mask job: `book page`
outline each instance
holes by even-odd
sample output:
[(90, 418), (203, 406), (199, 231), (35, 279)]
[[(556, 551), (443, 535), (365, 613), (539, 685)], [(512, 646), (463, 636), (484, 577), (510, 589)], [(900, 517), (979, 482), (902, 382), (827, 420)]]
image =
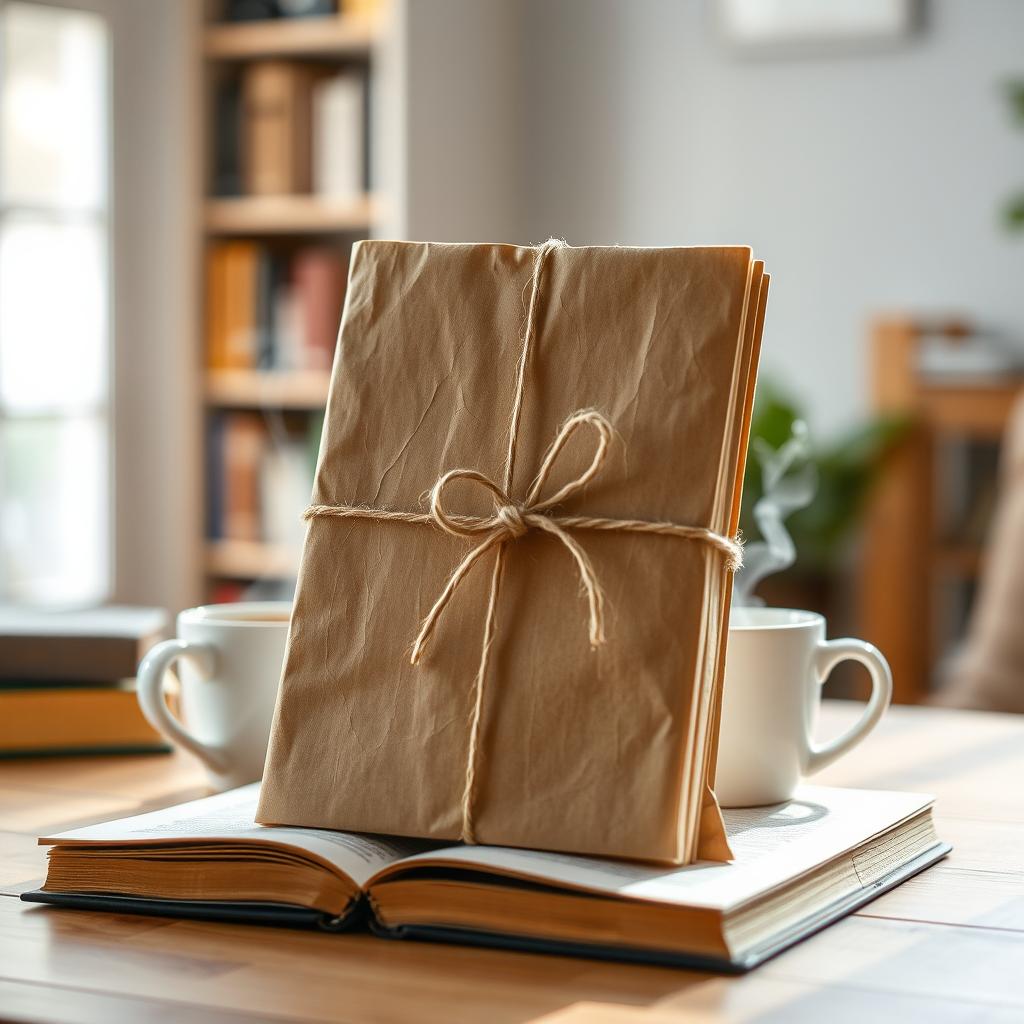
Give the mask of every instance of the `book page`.
[(702, 862), (679, 868), (656, 866), (501, 847), (460, 846), (419, 854), (385, 870), (369, 884), (400, 874), (410, 867), (451, 866), (486, 871), (618, 897), (725, 910), (771, 891), (849, 851), (930, 806), (933, 798), (916, 794), (802, 786), (790, 803), (768, 807), (723, 811), (726, 829), (735, 860), (729, 864)]
[(427, 841), (298, 827), (264, 826), (253, 823), (259, 792), (259, 782), (210, 797), (131, 817), (71, 830), (39, 839), (41, 845), (134, 845), (232, 842), (268, 843), (300, 850), (329, 865), (361, 887), (371, 876), (400, 859), (436, 847)]

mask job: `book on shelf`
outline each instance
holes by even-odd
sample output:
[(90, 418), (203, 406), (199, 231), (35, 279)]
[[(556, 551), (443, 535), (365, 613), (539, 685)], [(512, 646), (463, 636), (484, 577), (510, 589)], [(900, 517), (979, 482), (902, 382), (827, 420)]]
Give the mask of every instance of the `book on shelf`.
[(337, 13), (337, 0), (277, 0), (276, 4), (278, 16), (285, 18), (314, 18)]
[(212, 369), (252, 369), (257, 366), (259, 348), (258, 323), (258, 302), (260, 247), (251, 242), (226, 242), (210, 246), (207, 255), (207, 304), (206, 308), (207, 364)]
[(75, 611), (53, 611), (12, 607), (0, 608), (0, 680), (19, 682), (28, 680), (45, 681), (73, 680), (106, 683), (134, 676), (137, 666), (149, 647), (165, 636), (168, 626), (167, 613), (159, 608), (109, 606)]
[(301, 550), (305, 525), (301, 516), (302, 509), (308, 504), (312, 490), (314, 465), (308, 460), (309, 444), (304, 437), (266, 446), (260, 466), (259, 489), (258, 497), (261, 513), (261, 535), (267, 542), (297, 553)]
[(242, 116), (241, 145), (245, 189), (251, 195), (283, 195), (309, 192), (311, 185), (311, 94), (313, 71), (308, 64), (278, 60), (262, 60), (249, 63), (242, 72)]
[(226, 197), (241, 195), (244, 190), (241, 148), (242, 103), (241, 84), (237, 78), (228, 78), (220, 82), (214, 94), (212, 104), (211, 161), (211, 191), (216, 196)]
[(316, 369), (328, 372), (332, 367), (341, 313), (341, 299), (345, 285), (345, 266), (337, 253), (327, 247), (308, 247), (299, 250), (294, 257), (292, 285), (299, 304), (298, 368)]
[(275, 17), (277, 13), (277, 0), (226, 0), (223, 12), (223, 20), (227, 22), (243, 22), (268, 20)]
[(356, 17), (373, 18), (380, 14), (384, 6), (385, 0), (341, 0), (340, 6), (343, 14)]
[(213, 581), (207, 588), (207, 603), (231, 603), (241, 601), (293, 601), (295, 588), (294, 577), (290, 578), (275, 575), (249, 579), (243, 581), (236, 579), (227, 580), (221, 579)]
[(326, 16), (338, 13), (338, 0), (227, 0), (223, 14), (224, 20), (230, 22), (262, 21), (274, 18), (304, 18)]
[(267, 415), (249, 411), (226, 411), (211, 414), (207, 428), (207, 537), (212, 540), (232, 540), (274, 545), (297, 552), (301, 549), (303, 530), (301, 512), (310, 498), (322, 417)]
[(804, 787), (788, 805), (724, 812), (735, 861), (672, 868), (499, 847), (460, 845), (304, 828), (254, 825), (258, 788), (256, 784), (183, 805), (41, 838), (50, 847), (43, 889), (22, 895), (26, 901), (85, 908), (346, 930), (365, 924), (381, 935), (730, 970), (745, 970), (853, 910), (942, 857), (950, 848), (935, 835), (930, 798), (915, 794)]
[(224, 500), (226, 489), (223, 473), (225, 413), (213, 412), (207, 416), (205, 425), (204, 482), (206, 525), (205, 534), (208, 539), (215, 540), (222, 536), (225, 515)]
[(221, 604), (238, 602), (249, 599), (247, 586), (243, 583), (233, 580), (223, 580), (215, 582), (209, 589), (207, 600), (211, 603)]
[(340, 252), (326, 245), (280, 249), (248, 241), (214, 243), (208, 247), (206, 261), (206, 363), (209, 370), (328, 371), (332, 364), (345, 289), (346, 264)]
[(327, 199), (340, 200), (356, 199), (366, 192), (367, 175), (366, 146), (366, 80), (364, 74), (356, 70), (347, 70), (317, 79), (312, 89), (312, 188), (314, 193)]
[(224, 491), (222, 500), (224, 536), (239, 540), (256, 541), (262, 538), (260, 510), (261, 502), (260, 474), (263, 455), (266, 448), (268, 435), (263, 419), (257, 413), (239, 412), (225, 416), (222, 434), (223, 448), (221, 467)]
[(105, 684), (70, 682), (0, 682), (0, 758), (52, 755), (64, 755), (166, 752), (170, 749), (165, 740), (146, 720), (137, 701), (134, 678)]

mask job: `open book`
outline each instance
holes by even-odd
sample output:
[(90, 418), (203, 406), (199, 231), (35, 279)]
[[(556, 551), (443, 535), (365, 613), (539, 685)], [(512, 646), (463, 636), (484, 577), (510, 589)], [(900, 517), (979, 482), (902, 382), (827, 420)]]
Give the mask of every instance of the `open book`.
[(51, 847), (45, 887), (22, 896), (28, 901), (102, 909), (314, 926), (336, 931), (368, 921), (379, 934), (728, 969), (746, 969), (850, 911), (942, 857), (950, 849), (935, 836), (930, 799), (916, 794), (804, 787), (788, 805), (724, 812), (735, 863), (661, 867), (499, 847), (444, 845), (417, 840), (291, 827), (267, 827), (254, 824), (258, 784), (186, 804), (40, 839)]

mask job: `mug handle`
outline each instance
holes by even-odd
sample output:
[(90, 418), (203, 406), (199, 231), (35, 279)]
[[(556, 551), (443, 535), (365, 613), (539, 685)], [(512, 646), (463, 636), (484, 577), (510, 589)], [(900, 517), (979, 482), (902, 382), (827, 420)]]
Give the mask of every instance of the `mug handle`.
[(164, 697), (164, 681), (166, 672), (177, 659), (186, 658), (194, 663), (204, 680), (212, 675), (216, 659), (215, 650), (208, 645), (176, 639), (160, 642), (147, 653), (139, 667), (137, 681), (137, 696), (142, 712), (150, 724), (174, 743), (194, 754), (214, 772), (225, 772), (229, 766), (224, 751), (203, 743), (193, 736), (168, 710)]
[(860, 719), (846, 732), (820, 746), (809, 743), (809, 754), (805, 774), (812, 774), (828, 766), (867, 736), (878, 723), (892, 698), (892, 674), (886, 659), (874, 645), (857, 639), (842, 638), (829, 641), (822, 641), (818, 644), (814, 660), (819, 685), (823, 685), (836, 665), (845, 660), (853, 660), (867, 667), (872, 683), (872, 692)]

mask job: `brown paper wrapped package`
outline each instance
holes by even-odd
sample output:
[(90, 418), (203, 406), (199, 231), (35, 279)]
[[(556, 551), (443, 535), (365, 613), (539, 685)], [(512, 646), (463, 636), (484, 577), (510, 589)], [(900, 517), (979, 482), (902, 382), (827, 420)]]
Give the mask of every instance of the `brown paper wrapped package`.
[[(455, 569), (484, 536), (453, 536), (430, 521), (424, 495), (453, 468), (471, 469), (502, 486), (511, 426), (516, 441), (508, 496), (523, 502), (561, 425), (579, 409), (597, 410), (615, 431), (599, 472), (550, 511), (554, 515), (670, 523), (734, 535), (767, 278), (746, 247), (653, 249), (365, 242), (355, 246), (313, 497), (314, 505), (419, 513), (418, 521), (318, 515), (309, 524), (259, 811), (258, 821), (477, 842), (677, 863), (729, 856), (719, 813), (710, 794), (731, 579), (722, 550), (698, 539), (618, 530), (570, 530), (604, 595), (604, 643), (597, 647), (580, 570), (564, 543), (543, 528), (507, 533), (464, 576), (439, 617), (418, 665), (409, 663), (413, 640)], [(584, 474), (595, 455), (595, 434), (580, 428), (561, 450), (540, 497), (547, 498)], [(459, 480), (444, 490), (446, 512), (488, 520), (499, 505), (483, 485)], [(492, 635), (479, 691), (476, 683), (493, 595)], [(529, 350), (519, 379), (528, 319)], [(473, 775), (467, 823), (467, 772)]]

